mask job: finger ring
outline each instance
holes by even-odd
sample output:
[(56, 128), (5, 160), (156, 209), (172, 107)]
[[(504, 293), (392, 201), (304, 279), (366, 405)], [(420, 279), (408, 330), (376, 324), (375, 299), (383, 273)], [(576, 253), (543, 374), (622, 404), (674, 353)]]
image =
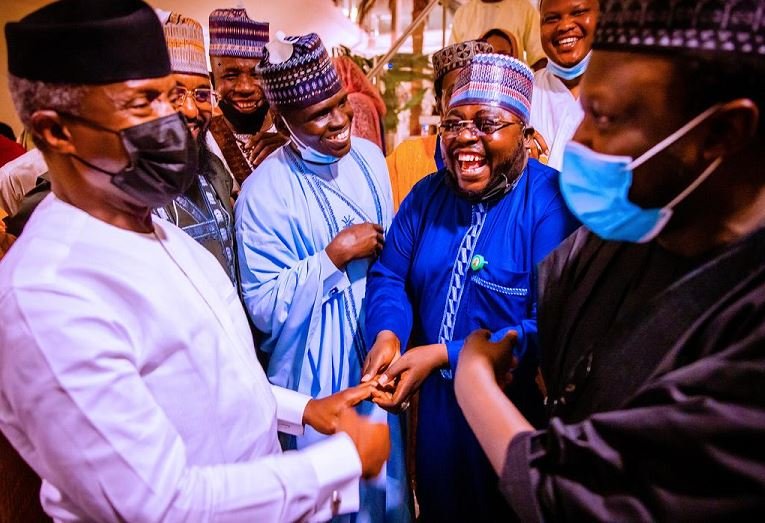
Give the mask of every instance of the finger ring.
[(410, 405), (410, 400), (409, 402), (408, 400), (401, 403), (401, 410), (404, 411), (408, 409)]

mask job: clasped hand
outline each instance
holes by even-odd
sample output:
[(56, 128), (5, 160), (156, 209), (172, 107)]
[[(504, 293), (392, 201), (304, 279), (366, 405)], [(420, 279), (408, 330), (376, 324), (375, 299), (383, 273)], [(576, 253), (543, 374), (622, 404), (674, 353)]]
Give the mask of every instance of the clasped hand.
[[(425, 379), (433, 372), (449, 365), (447, 348), (444, 344), (425, 345), (409, 349), (401, 355), (400, 342), (392, 331), (383, 331), (378, 336), (364, 363), (362, 383), (372, 383), (372, 401), (382, 408), (394, 413), (399, 413), (407, 408), (413, 394), (418, 391)], [(501, 340), (495, 343), (490, 341), (490, 333), (485, 330), (477, 330), (466, 339), (459, 360), (461, 366), (465, 361), (470, 367), (479, 366), (489, 370), (501, 387), (507, 386), (512, 379), (511, 370), (517, 366), (517, 361), (511, 353), (518, 335), (512, 330)]]

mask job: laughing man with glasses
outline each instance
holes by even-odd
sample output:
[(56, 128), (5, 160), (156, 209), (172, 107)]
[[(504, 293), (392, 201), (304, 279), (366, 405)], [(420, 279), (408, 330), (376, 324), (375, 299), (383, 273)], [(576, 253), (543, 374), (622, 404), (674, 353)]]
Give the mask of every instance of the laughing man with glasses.
[(459, 76), (441, 127), (441, 144), (446, 167), (420, 181), (403, 202), (389, 233), (380, 258), (370, 271), (367, 286), (366, 332), (369, 344), (374, 343), (363, 369), (365, 381), (377, 377), (381, 387), (374, 401), (393, 412), (405, 408), (414, 392), (420, 390), (416, 453), (418, 499), (423, 521), (490, 521), (506, 519), (510, 510), (497, 489), (497, 478), (460, 411), (454, 395), (452, 373), (465, 338), (476, 328), (489, 328), (497, 339), (514, 330), (519, 338), (515, 355), (520, 361), (507, 392), (529, 419), (539, 423), (543, 418), (542, 397), (534, 382), (538, 360), (534, 284), (536, 264), (578, 225), (567, 210), (558, 189), (558, 172), (526, 157), (534, 131), (528, 126), (533, 78), (530, 68), (514, 58), (493, 54), (477, 54)]

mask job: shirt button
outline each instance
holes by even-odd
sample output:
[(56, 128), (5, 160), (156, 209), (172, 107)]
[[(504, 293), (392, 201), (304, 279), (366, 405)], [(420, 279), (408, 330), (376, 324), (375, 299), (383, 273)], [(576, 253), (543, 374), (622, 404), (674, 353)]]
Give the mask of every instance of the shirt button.
[(332, 287), (329, 293), (331, 295), (337, 294), (338, 292), (338, 288), (336, 287)]

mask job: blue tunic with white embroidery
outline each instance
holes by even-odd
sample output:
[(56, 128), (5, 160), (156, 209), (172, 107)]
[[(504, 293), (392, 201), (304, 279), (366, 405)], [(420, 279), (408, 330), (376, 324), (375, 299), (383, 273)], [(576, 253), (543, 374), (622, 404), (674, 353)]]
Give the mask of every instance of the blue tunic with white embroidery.
[(558, 190), (558, 172), (531, 159), (513, 190), (494, 202), (473, 204), (459, 195), (447, 184), (445, 168), (421, 180), (406, 198), (395, 217), (380, 259), (374, 264), (367, 278), (366, 313), (367, 343), (371, 345), (379, 331), (390, 330), (397, 334), (404, 348), (445, 342), (451, 367), (431, 374), (421, 388), (416, 444), (417, 494), (423, 521), (497, 521), (510, 511), (498, 491), (497, 478), (457, 405), (451, 378), (465, 337), (478, 327), (490, 330), (498, 340), (510, 329), (518, 330), (516, 354), (521, 361), (508, 392), (511, 399), (530, 420), (538, 424), (543, 420), (542, 397), (534, 381), (537, 366), (535, 265), (577, 227)]

